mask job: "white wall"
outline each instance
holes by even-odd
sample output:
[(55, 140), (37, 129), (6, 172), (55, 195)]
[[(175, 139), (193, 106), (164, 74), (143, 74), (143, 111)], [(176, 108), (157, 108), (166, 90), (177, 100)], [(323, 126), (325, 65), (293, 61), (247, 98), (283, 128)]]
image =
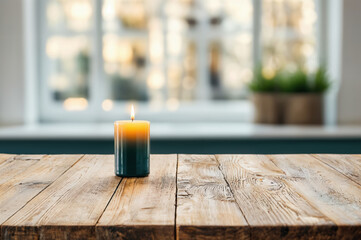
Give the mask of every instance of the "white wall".
[(338, 122), (342, 124), (361, 124), (361, 0), (343, 0), (343, 19), (342, 28), (343, 34), (341, 60), (342, 67), (341, 74), (341, 80), (340, 89), (338, 97)]
[(24, 122), (24, 54), (23, 41), (23, 23), (22, 0), (0, 0), (0, 124), (16, 124)]

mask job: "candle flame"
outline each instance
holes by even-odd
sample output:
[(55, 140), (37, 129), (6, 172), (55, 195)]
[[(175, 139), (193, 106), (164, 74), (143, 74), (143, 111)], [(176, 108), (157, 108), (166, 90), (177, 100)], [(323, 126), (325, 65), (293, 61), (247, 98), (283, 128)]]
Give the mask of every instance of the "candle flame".
[(135, 117), (134, 108), (133, 104), (131, 107), (131, 120), (133, 121)]

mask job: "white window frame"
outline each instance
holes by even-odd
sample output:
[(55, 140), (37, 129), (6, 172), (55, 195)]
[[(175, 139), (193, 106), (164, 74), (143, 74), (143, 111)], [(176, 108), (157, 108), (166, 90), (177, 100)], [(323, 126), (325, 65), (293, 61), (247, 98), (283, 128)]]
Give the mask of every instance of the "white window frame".
[[(44, 24), (44, 1), (33, 1), (40, 7), (35, 7), (37, 13), (35, 13), (37, 26), (33, 28), (38, 32), (39, 39), (37, 48), (39, 56), (34, 58), (38, 61), (39, 98), (38, 96), (39, 118), (40, 122), (103, 122), (129, 118), (129, 112), (128, 110), (129, 102), (115, 102), (112, 111), (107, 112), (102, 109), (101, 104), (105, 97), (101, 80), (104, 79), (102, 52), (102, 36), (103, 36), (101, 23), (102, 0), (93, 0), (94, 4), (94, 21), (91, 41), (94, 41), (91, 51), (91, 56), (90, 89), (87, 109), (78, 112), (74, 111), (70, 112), (63, 109), (62, 103), (54, 101), (51, 97), (44, 76), (49, 76), (46, 74), (47, 64), (44, 50), (46, 35), (39, 28), (40, 24)], [(189, 103), (182, 103), (177, 111), (173, 112), (165, 109), (157, 111), (149, 110), (149, 103), (136, 103), (136, 118), (141, 119), (146, 119), (152, 121), (169, 121), (173, 122), (182, 121), (212, 121), (217, 122), (222, 121), (239, 122), (250, 121), (253, 116), (253, 107), (249, 100), (226, 101), (214, 100), (207, 100), (210, 92), (207, 75), (207, 71), (203, 69), (202, 73), (198, 72), (198, 83), (204, 88), (197, 88), (203, 90), (200, 95), (200, 99)], [(255, 65), (261, 61), (262, 52), (261, 43), (261, 20), (262, 0), (253, 0), (253, 21), (252, 25), (253, 45), (253, 64)], [(318, 31), (319, 35), (317, 38), (318, 43), (317, 50), (322, 63), (324, 59), (324, 48), (319, 48), (320, 40), (325, 41), (324, 31)], [(324, 10), (324, 1), (320, 0), (315, 0), (317, 7), (316, 11), (320, 14), (320, 9)], [(322, 18), (317, 21), (317, 29), (324, 29), (326, 19)], [(198, 61), (207, 63), (207, 56), (203, 54)]]

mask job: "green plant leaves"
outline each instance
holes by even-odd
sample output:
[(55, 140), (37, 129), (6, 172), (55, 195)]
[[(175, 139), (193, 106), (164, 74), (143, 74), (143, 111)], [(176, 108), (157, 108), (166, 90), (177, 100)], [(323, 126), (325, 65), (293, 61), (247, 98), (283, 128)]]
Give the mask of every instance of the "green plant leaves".
[(265, 77), (264, 69), (260, 66), (255, 69), (254, 73), (254, 77), (252, 81), (248, 84), (249, 89), (254, 92), (268, 92), (291, 93), (322, 93), (326, 91), (330, 86), (330, 82), (327, 73), (326, 69), (323, 67), (319, 67), (315, 73), (309, 74), (304, 69), (299, 68), (295, 71), (289, 71), (279, 70), (274, 74), (270, 78), (270, 76)]
[(275, 76), (270, 78), (266, 78), (263, 73), (263, 68), (260, 66), (256, 68), (254, 72), (254, 77), (252, 81), (250, 82), (248, 86), (251, 91), (258, 92), (274, 92), (278, 89), (276, 89), (278, 78), (278, 76)]
[(308, 78), (307, 74), (303, 71), (299, 69), (298, 70), (292, 73), (284, 73), (282, 77), (279, 82), (279, 90), (280, 92), (291, 93), (295, 93), (308, 92), (310, 91), (308, 83)]
[(319, 67), (314, 76), (313, 87), (313, 91), (321, 93), (326, 91), (330, 86), (330, 81), (329, 83), (327, 72), (325, 67)]

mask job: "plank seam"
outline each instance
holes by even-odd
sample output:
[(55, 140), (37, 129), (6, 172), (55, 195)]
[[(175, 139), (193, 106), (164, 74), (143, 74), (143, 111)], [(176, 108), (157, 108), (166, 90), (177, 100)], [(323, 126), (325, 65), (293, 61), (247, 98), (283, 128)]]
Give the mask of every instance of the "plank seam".
[[(46, 186), (39, 192), (28, 201), (20, 208), (5, 220), (1, 225), (1, 232), (4, 225), (2, 225), (6, 222), (16, 214), (22, 209), (30, 202), (40, 194), (46, 189), (53, 184), (63, 175), (77, 163), (86, 156), (84, 154), (80, 157), (70, 166), (62, 173), (52, 182)], [(50, 156), (48, 155), (44, 155), (44, 157), (46, 156)]]
[[(123, 178), (121, 178), (114, 191), (112, 195), (108, 201), (104, 209), (99, 217), (96, 222), (94, 226), (95, 228), (98, 225), (99, 221), (103, 215), (105, 211), (109, 205), (116, 192), (120, 185), (123, 180)], [(95, 230), (96, 232), (96, 229)]]
[(310, 154), (311, 156), (319, 161), (323, 164), (326, 165), (334, 170), (339, 173), (346, 177), (346, 178), (350, 180), (358, 185), (360, 185), (361, 187), (361, 184), (357, 182), (348, 176), (332, 166), (332, 165), (329, 164), (320, 158), (319, 159), (318, 155), (312, 154)]
[(222, 175), (224, 180), (229, 188), (232, 195), (235, 201), (235, 202), (242, 214), (247, 223), (249, 230), (249, 239), (252, 239), (252, 235), (251, 226), (248, 221), (248, 220), (245, 215), (243, 211), (238, 203), (238, 201), (236, 201), (236, 198), (233, 190), (230, 184), (227, 180), (222, 170), (220, 165), (221, 165), (218, 159), (218, 157), (219, 156), (215, 155), (214, 156), (217, 162), (217, 166), (220, 171)]
[(179, 154), (175, 155), (177, 156), (176, 173), (175, 180), (176, 185), (175, 183), (176, 190), (175, 188), (175, 210), (174, 227), (174, 239), (177, 240), (177, 210), (177, 206), (178, 190), (178, 172), (179, 158)]
[(86, 156), (86, 154), (82, 154), (82, 156), (76, 161), (65, 171), (57, 178), (54, 182), (60, 178), (60, 176), (64, 175), (65, 173), (66, 172), (75, 165)]

